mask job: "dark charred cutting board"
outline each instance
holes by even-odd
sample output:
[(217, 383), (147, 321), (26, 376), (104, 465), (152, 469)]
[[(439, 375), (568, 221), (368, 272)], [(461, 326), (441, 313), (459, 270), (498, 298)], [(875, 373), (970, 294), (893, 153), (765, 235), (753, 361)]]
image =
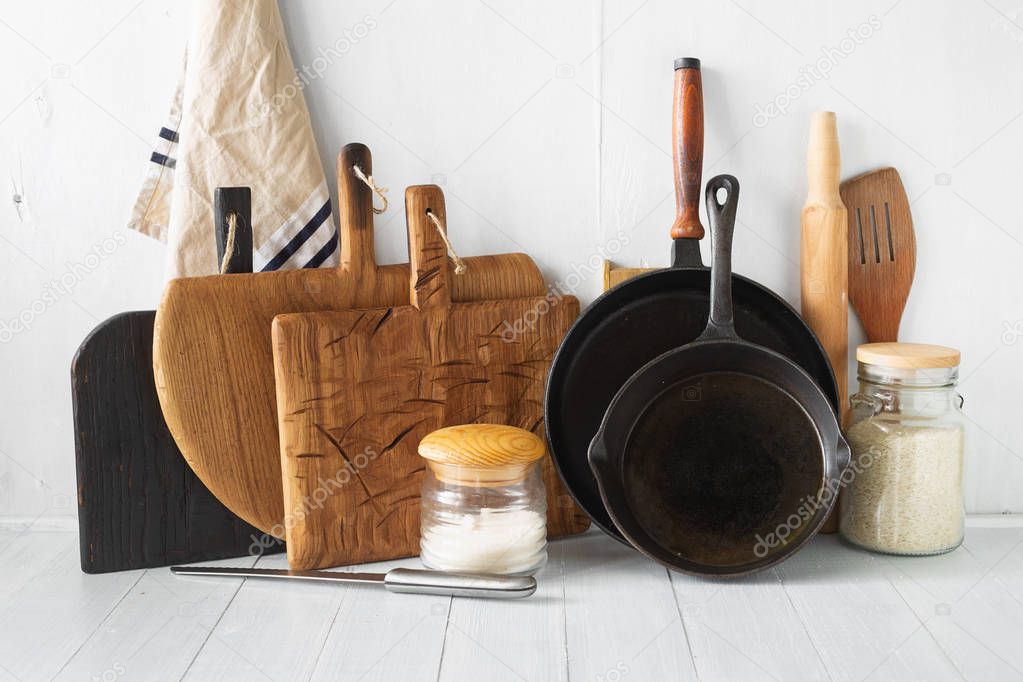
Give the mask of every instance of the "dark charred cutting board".
[[(121, 313), (102, 323), (85, 338), (72, 362), (71, 381), (74, 414), (81, 566), (85, 573), (102, 573), (281, 551), (283, 545), (233, 515), (206, 488), (187, 465), (166, 426), (156, 392), (152, 368), (154, 310)], [(218, 244), (223, 251), (227, 214), (235, 211), (239, 219), (230, 270), (251, 269), (251, 233), (248, 189), (228, 187), (217, 192)]]

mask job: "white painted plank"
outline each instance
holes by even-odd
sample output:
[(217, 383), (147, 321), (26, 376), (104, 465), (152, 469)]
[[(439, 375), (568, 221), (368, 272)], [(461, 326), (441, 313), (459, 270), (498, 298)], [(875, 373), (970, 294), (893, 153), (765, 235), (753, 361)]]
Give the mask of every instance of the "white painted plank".
[[(437, 679), (444, 641), (445, 625), (451, 602), (449, 597), (425, 595), (394, 594), (376, 586), (353, 586), (342, 588), (344, 595), (316, 665), (312, 681), (359, 680), (366, 682), (374, 680), (412, 682)], [(423, 568), (417, 559), (368, 564), (343, 570), (383, 572), (398, 566)]]
[(50, 679), (92, 634), (116, 605), (142, 576), (142, 570), (99, 575), (86, 575), (80, 571), (77, 536), (70, 532), (30, 532), (16, 538), (0, 557), (0, 597), (0, 662), (8, 673), (23, 680)]
[(961, 673), (944, 653), (926, 627), (921, 627), (878, 666), (873, 671), (864, 681), (879, 682), (894, 680), (924, 680), (928, 682), (959, 681), (964, 679)]
[(829, 680), (828, 674), (775, 569), (751, 576), (727, 581), (702, 579), (677, 573), (671, 575), (674, 589), (689, 635), (696, 667), (701, 680), (772, 679)]
[(569, 679), (611, 681), (625, 678), (635, 680), (697, 679), (686, 634), (666, 569), (594, 529), (580, 537), (562, 540), (566, 565), (564, 576)]
[[(697, 670), (701, 679), (832, 679), (1023, 680), (1023, 528), (970, 528), (964, 548), (940, 557), (902, 558), (874, 555), (845, 546), (834, 537), (820, 538), (775, 571), (734, 582), (705, 581), (674, 574), (674, 586), (663, 569), (598, 533), (552, 543), (550, 564), (540, 575), (540, 592), (528, 601), (503, 603), (391, 594), (372, 588), (172, 577), (165, 569), (94, 576), (79, 573), (76, 538), (70, 533), (30, 531), (15, 539), (0, 558), (0, 680), (73, 679), (178, 679), (198, 650), (187, 679), (351, 680), (516, 679), (563, 680), (694, 679)], [(268, 566), (285, 566), (281, 556), (262, 560)], [(363, 568), (417, 564), (412, 560)]]
[(524, 600), (492, 601), (459, 598), (453, 599), (448, 619), (439, 679), (455, 682), (465, 679), (465, 671), (471, 670), (480, 679), (499, 681), (532, 680), (567, 680), (564, 578), (570, 540), (550, 542), (548, 563), (537, 576), (538, 588), (535, 595)]
[(859, 681), (874, 673), (896, 655), (903, 657), (908, 666), (920, 656), (944, 657), (938, 645), (931, 639), (913, 641), (908, 648), (904, 648), (924, 626), (886, 576), (883, 558), (845, 545), (835, 536), (819, 536), (805, 549), (777, 568), (793, 605), (822, 658), (832, 679)]
[(1012, 668), (1017, 675), (1023, 675), (1023, 572), (1023, 535), (1016, 535), (1012, 546), (993, 563), (983, 577), (951, 607), (951, 620), (963, 631)]
[[(442, 642), (447, 599), (390, 594), (376, 586), (319, 584), (247, 579), (188, 671), (186, 680), (240, 680), (269, 679), (274, 681), (320, 679), (400, 679), (435, 678)], [(340, 570), (375, 570), (397, 565), (419, 565), (415, 560), (344, 568)], [(259, 567), (287, 568), (286, 557), (279, 555), (260, 559)], [(403, 671), (399, 677), (388, 677), (395, 670)]]
[[(288, 680), (307, 680), (310, 676), (344, 594), (344, 589), (327, 584), (313, 584), (294, 581), (279, 581), (246, 579), (221, 617), (185, 675), (186, 680), (236, 680), (248, 682), (263, 679), (284, 682)], [(268, 568), (288, 568), (283, 554), (260, 558), (256, 565)]]
[[(80, 680), (113, 675), (123, 680), (180, 679), (209, 636), (214, 626), (241, 585), (241, 580), (228, 578), (184, 578), (172, 575), (169, 568), (149, 569), (60, 672), (56, 680)], [(255, 557), (243, 557), (202, 564), (214, 566), (249, 567), (255, 564)]]
[[(993, 649), (987, 641), (970, 632), (958, 620), (971, 612), (963, 610), (962, 602), (991, 575), (1001, 568), (1011, 571), (1009, 560), (1014, 548), (1023, 540), (1023, 530), (1016, 526), (993, 528), (972, 525), (967, 528), (966, 539), (962, 547), (948, 554), (934, 557), (883, 557), (883, 566), (890, 581), (925, 626), (928, 632), (962, 676), (969, 680), (1021, 680), (1023, 674)], [(1019, 580), (1010, 577), (1006, 584), (1013, 585)]]
[(881, 567), (895, 586), (922, 620), (927, 620), (934, 615), (942, 615), (946, 608), (958, 602), (984, 577), (990, 573), (1008, 557), (1016, 546), (1023, 541), (1023, 528), (992, 529), (988, 528), (968, 528), (964, 545), (953, 551), (942, 555), (927, 557), (903, 557), (878, 555)]

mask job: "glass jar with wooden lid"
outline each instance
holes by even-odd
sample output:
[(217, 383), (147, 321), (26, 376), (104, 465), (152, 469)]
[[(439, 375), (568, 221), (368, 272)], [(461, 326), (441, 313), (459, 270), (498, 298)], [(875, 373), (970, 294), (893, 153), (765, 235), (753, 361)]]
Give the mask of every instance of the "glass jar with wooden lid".
[(857, 350), (859, 390), (850, 400), (851, 411), (846, 435), (854, 455), (842, 480), (846, 487), (841, 501), (840, 530), (844, 538), (864, 548), (885, 553), (917, 555), (942, 553), (957, 548), (963, 540), (965, 514), (962, 482), (964, 454), (964, 418), (961, 411), (962, 399), (956, 389), (960, 359), (959, 351), (943, 346), (903, 343), (862, 344)]
[(544, 442), (529, 431), (504, 425), (472, 424), (444, 428), (427, 435), (420, 443), (418, 452), (426, 461), (428, 471), (423, 482), (421, 510), (421, 560), (427, 567), (440, 570), (516, 574), (533, 573), (546, 563), (546, 497), (539, 462), (546, 452)]

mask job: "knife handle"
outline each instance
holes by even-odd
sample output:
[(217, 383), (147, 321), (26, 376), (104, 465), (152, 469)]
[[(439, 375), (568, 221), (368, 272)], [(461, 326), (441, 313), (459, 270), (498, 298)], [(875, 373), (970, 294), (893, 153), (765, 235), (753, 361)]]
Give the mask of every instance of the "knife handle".
[(512, 599), (528, 597), (536, 591), (537, 585), (535, 578), (531, 576), (504, 576), (488, 574), (461, 573), (401, 568), (396, 568), (386, 574), (384, 584), (387, 590), (397, 593), (404, 593), (483, 598), (499, 598)]

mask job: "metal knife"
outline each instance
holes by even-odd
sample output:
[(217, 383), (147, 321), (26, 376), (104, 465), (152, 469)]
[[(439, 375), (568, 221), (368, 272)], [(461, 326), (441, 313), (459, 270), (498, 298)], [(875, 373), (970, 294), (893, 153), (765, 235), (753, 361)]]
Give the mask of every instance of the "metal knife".
[(289, 579), (350, 583), (370, 583), (381, 584), (390, 592), (481, 598), (514, 599), (528, 597), (536, 591), (537, 584), (533, 576), (511, 576), (477, 573), (462, 573), (402, 568), (393, 569), (385, 573), (354, 573), (316, 570), (261, 569), (189, 566), (173, 566), (170, 571), (179, 575), (191, 575)]

